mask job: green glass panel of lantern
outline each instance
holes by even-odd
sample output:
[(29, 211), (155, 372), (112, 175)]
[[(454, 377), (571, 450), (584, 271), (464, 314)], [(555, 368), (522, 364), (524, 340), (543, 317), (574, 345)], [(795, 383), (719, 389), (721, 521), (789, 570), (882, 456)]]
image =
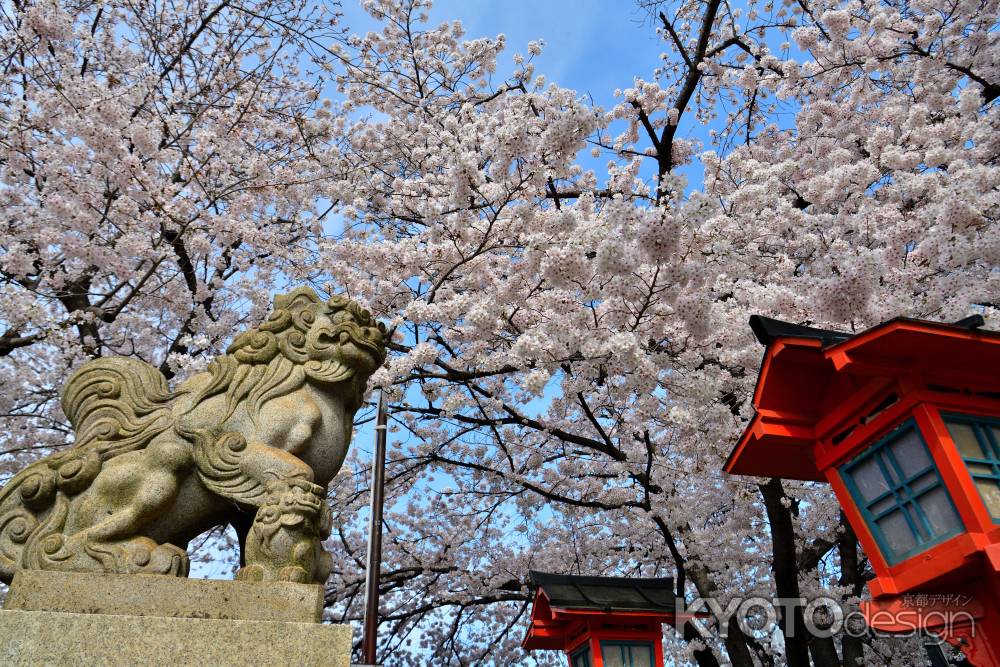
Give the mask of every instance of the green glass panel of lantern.
[(921, 472), (933, 467), (927, 448), (925, 447), (917, 430), (909, 429), (902, 434), (892, 443), (890, 450), (905, 479), (913, 478)]
[(876, 502), (869, 507), (869, 511), (874, 517), (879, 518), (888, 511), (897, 509), (898, 507), (896, 499), (893, 495), (889, 495), (884, 498)]
[(632, 667), (645, 667), (653, 665), (653, 658), (652, 647), (648, 645), (635, 645), (631, 647)]
[(868, 503), (891, 491), (889, 484), (875, 456), (871, 457), (853, 467), (850, 472), (852, 478), (863, 499)]
[(991, 476), (995, 474), (994, 466), (990, 464), (978, 463), (973, 463), (971, 462), (966, 464), (968, 469), (973, 475), (989, 475)]
[(901, 555), (915, 548), (917, 544), (914, 534), (901, 509), (887, 515), (876, 522), (878, 528), (883, 535), (886, 546), (892, 551), (893, 555)]
[(933, 538), (959, 531), (962, 527), (961, 521), (947, 493), (943, 487), (938, 487), (922, 495), (917, 501), (923, 513), (926, 517), (934, 533)]
[(621, 645), (615, 644), (602, 643), (601, 650), (603, 662), (605, 667), (626, 667), (626, 662), (625, 647)]
[(988, 453), (984, 452), (976, 435), (975, 430), (971, 424), (947, 419), (946, 423), (949, 433), (957, 448), (963, 458), (980, 459), (988, 459), (992, 458)]
[(994, 479), (975, 479), (975, 483), (979, 491), (985, 506), (993, 518), (1000, 517), (1000, 486)]
[(585, 647), (572, 655), (571, 660), (572, 667), (591, 667), (590, 656), (590, 647)]
[(938, 475), (935, 470), (930, 470), (907, 484), (911, 491), (916, 495), (934, 486), (939, 480)]

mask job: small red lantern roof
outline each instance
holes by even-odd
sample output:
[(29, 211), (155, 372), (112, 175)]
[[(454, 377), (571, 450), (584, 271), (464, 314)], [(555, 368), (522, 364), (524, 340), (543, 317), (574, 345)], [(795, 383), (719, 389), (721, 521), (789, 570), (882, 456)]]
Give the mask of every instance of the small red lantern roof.
[(932, 390), (963, 392), (987, 398), (1000, 399), (997, 375), (1000, 368), (1000, 332), (979, 329), (985, 321), (978, 315), (950, 324), (904, 318), (894, 319), (855, 335), (792, 324), (758, 316), (750, 317), (750, 327), (766, 348), (753, 399), (756, 413), (725, 465), (725, 471), (734, 474), (818, 481), (827, 479), (816, 461), (814, 446), (819, 439), (830, 437), (832, 428), (844, 428), (838, 420), (849, 412), (854, 395), (872, 391), (873, 380), (884, 379), (886, 385), (912, 380)]
[(633, 636), (637, 630), (660, 637), (660, 623), (673, 622), (675, 609), (674, 579), (670, 578), (632, 578), (562, 575), (531, 571), (528, 575), (537, 589), (532, 614), (532, 623), (523, 642), (524, 648), (569, 650), (587, 634), (600, 630), (602, 636)]

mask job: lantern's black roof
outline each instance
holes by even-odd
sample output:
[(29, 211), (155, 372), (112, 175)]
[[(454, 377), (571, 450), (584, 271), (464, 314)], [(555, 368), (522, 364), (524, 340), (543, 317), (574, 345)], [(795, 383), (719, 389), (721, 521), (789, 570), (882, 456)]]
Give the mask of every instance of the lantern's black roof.
[[(823, 347), (828, 347), (852, 338), (853, 334), (810, 327), (791, 323), (758, 315), (750, 316), (749, 324), (756, 337), (761, 344), (766, 346), (778, 338), (803, 338), (820, 340)], [(981, 315), (973, 315), (946, 326), (951, 326), (966, 329), (977, 329), (986, 323)], [(884, 323), (880, 327), (897, 320), (908, 320), (908, 318), (896, 318)], [(942, 323), (928, 323), (938, 325)]]
[(660, 613), (672, 613), (675, 609), (675, 595), (673, 578), (636, 578), (589, 576), (563, 575), (530, 571), (529, 576), (533, 584), (544, 591), (552, 607), (571, 609), (609, 611), (646, 611)]

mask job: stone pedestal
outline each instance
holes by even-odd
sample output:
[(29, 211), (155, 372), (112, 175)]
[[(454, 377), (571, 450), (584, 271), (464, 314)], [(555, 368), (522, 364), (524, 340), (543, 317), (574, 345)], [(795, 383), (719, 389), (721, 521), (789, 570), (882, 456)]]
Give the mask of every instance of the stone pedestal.
[(323, 590), (319, 585), (182, 579), (152, 575), (116, 575), (23, 571), (16, 574), (0, 615), (0, 665), (103, 666), (161, 665), (166, 666), (212, 665), (222, 667), (252, 665), (295, 665), (325, 667), (348, 667), (351, 648), (350, 626), (320, 624)]

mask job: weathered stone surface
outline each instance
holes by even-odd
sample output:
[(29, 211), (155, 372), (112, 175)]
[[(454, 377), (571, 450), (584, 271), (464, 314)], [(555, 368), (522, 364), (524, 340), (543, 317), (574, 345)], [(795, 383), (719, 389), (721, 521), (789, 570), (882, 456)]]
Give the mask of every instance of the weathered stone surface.
[(236, 576), (241, 579), (324, 583), (333, 563), (320, 543), (331, 531), (331, 514), (325, 498), (326, 486), (342, 465), (349, 443), (354, 414), (361, 404), (367, 379), (385, 359), (384, 327), (352, 300), (337, 296), (324, 300), (309, 288), (274, 297), (274, 310), (264, 323), (237, 336), (224, 355), (212, 361), (207, 368), (172, 389), (158, 368), (133, 357), (105, 357), (83, 364), (66, 382), (60, 403), (76, 434), (73, 445), (26, 467), (0, 490), (0, 580), (8, 583), (19, 569), (186, 576), (189, 565), (186, 544), (213, 525), (232, 524), (239, 534), (245, 566)]
[(15, 576), (4, 604), (5, 610), (36, 611), (211, 619), (223, 619), (317, 623), (322, 619), (323, 586), (282, 582), (263, 584), (256, 582), (182, 579), (152, 575), (133, 575), (95, 574), (21, 570)]
[(171, 667), (210, 665), (214, 667), (244, 667), (248, 665), (291, 665), (306, 667), (348, 667), (351, 647), (351, 630), (350, 626), (266, 621), (174, 618), (0, 610), (0, 664), (9, 667), (35, 667), (42, 664), (51, 667), (130, 667), (140, 665)]

